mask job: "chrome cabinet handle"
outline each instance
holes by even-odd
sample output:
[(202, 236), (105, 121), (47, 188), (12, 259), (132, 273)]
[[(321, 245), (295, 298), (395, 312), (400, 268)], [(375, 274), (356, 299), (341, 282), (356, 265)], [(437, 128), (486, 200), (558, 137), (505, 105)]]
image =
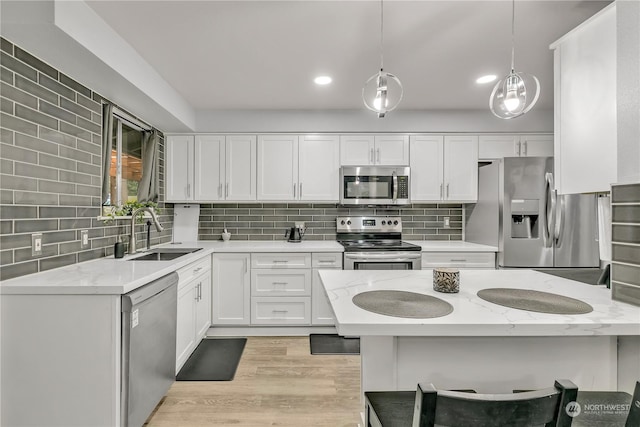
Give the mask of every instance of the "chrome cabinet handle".
[(374, 150), (372, 147), (370, 150), (370, 164), (373, 164), (375, 162), (374, 155)]
[(248, 264), (246, 259), (246, 257), (243, 261), (245, 273), (248, 273)]
[(272, 313), (288, 313), (288, 310), (272, 310)]
[(219, 197), (222, 197), (222, 183), (220, 183), (218, 187), (218, 193)]
[(203, 267), (199, 267), (193, 270), (194, 275), (195, 274), (199, 272), (201, 270), (202, 270)]
[(285, 282), (272, 282), (272, 285), (275, 286), (285, 286), (289, 283)]
[(521, 154), (521, 142), (518, 142), (517, 145), (517, 156), (520, 156)]
[(293, 197), (295, 200), (296, 196), (296, 183), (293, 183)]
[(446, 188), (446, 196), (448, 200), (449, 197), (449, 183), (447, 183)]
[(527, 146), (528, 142), (526, 140), (524, 143), (524, 156), (527, 156)]
[(300, 183), (299, 186), (299, 195), (300, 199), (302, 199), (303, 189), (302, 183)]
[(378, 148), (377, 151), (377, 163), (380, 163), (380, 159), (381, 157), (380, 152), (380, 148)]
[(452, 262), (467, 262), (467, 260), (465, 259), (451, 259)]
[(290, 261), (286, 260), (274, 260), (271, 262), (276, 263), (287, 263)]
[(228, 198), (229, 196), (229, 183), (226, 183), (225, 186), (225, 198)]
[(441, 183), (440, 186), (440, 197), (442, 200), (443, 196), (443, 183)]

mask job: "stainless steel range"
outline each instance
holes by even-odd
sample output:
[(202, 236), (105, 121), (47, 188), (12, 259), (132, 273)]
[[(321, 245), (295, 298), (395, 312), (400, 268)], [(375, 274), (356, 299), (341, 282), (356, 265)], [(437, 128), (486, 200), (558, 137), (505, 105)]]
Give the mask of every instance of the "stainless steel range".
[(401, 217), (389, 217), (371, 216), (369, 217), (337, 217), (337, 241), (345, 247), (344, 258), (344, 270), (421, 270), (421, 246), (401, 241), (402, 225)]

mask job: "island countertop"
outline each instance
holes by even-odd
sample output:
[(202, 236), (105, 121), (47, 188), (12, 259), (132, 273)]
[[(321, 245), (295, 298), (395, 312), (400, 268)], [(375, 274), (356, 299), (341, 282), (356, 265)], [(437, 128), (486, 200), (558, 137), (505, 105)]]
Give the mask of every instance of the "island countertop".
[[(342, 271), (320, 270), (320, 276), (335, 314), (337, 331), (340, 335), (353, 336), (573, 336), (599, 335), (603, 336), (640, 335), (640, 307), (612, 300), (610, 290), (603, 286), (589, 285), (531, 270), (460, 270), (460, 292), (449, 294), (433, 291), (433, 270), (409, 271)], [(453, 312), (443, 317), (425, 319), (393, 317), (369, 312), (354, 305), (352, 299), (356, 294), (375, 290), (399, 290), (419, 293), (439, 298), (453, 305)], [(591, 305), (594, 309), (591, 313), (576, 315), (547, 314), (504, 307), (481, 299), (476, 295), (479, 290), (488, 288), (507, 288), (528, 289), (561, 295), (581, 300)]]

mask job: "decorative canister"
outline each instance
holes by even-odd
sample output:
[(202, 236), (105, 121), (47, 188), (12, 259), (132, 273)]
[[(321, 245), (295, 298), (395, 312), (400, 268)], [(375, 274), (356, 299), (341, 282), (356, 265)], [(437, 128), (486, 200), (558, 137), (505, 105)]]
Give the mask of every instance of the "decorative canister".
[(435, 291), (446, 293), (455, 293), (459, 292), (460, 277), (458, 269), (446, 268), (434, 268), (433, 271), (433, 287)]

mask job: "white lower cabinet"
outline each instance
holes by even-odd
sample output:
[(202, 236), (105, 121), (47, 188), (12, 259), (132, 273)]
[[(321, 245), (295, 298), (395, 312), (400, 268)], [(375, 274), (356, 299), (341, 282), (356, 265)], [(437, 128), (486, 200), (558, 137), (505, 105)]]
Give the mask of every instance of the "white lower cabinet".
[(312, 294), (311, 321), (312, 325), (335, 325), (335, 318), (330, 303), (320, 279), (319, 274), (319, 270), (324, 269), (342, 269), (342, 265), (343, 253), (314, 253), (312, 256)]
[(176, 359), (176, 374), (183, 365), (205, 335), (211, 323), (211, 256), (202, 259), (178, 270), (179, 280), (177, 302)]
[(452, 268), (495, 269), (496, 265), (495, 258), (497, 253), (493, 252), (422, 252), (422, 269), (443, 268), (441, 267)]
[(222, 253), (213, 255), (213, 273), (212, 306), (211, 320), (213, 325), (249, 325), (250, 321), (250, 263), (250, 254), (240, 253)]
[(251, 323), (255, 325), (309, 325), (311, 318), (311, 297), (252, 297), (251, 318)]

